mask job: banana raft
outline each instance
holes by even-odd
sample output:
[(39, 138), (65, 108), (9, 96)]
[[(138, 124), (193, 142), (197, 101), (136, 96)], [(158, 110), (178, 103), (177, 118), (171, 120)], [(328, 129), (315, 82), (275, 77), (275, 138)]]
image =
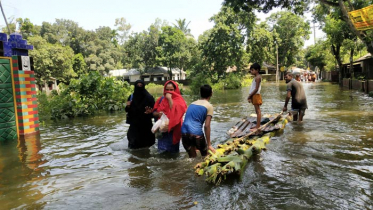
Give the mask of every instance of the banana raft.
[(259, 136), (253, 136), (254, 132), (249, 133), (239, 138), (231, 138), (224, 144), (219, 144), (214, 154), (210, 150), (208, 155), (206, 156), (203, 162), (198, 163), (194, 168), (196, 174), (200, 176), (205, 175), (207, 182), (219, 185), (222, 179), (226, 179), (226, 176), (230, 174), (236, 174), (241, 175), (249, 159), (254, 155), (261, 153), (261, 151), (266, 149), (266, 144), (270, 143), (270, 138), (276, 134), (274, 133), (278, 130), (284, 129), (288, 121), (291, 120), (289, 115), (282, 116), (282, 113), (270, 118), (271, 120), (258, 129), (263, 132), (267, 130), (271, 127), (271, 131)]

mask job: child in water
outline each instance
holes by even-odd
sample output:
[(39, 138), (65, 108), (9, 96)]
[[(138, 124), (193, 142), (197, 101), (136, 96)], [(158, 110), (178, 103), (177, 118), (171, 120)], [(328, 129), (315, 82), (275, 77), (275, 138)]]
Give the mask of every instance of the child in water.
[(251, 131), (258, 131), (256, 130), (260, 127), (261, 117), (261, 111), (260, 107), (262, 104), (262, 98), (260, 94), (261, 88), (261, 76), (259, 73), (261, 67), (258, 63), (254, 63), (250, 68), (251, 73), (254, 77), (254, 79), (253, 79), (250, 91), (249, 90), (248, 102), (253, 104), (254, 106), (257, 117), (257, 121), (256, 126), (253, 130), (252, 128)]

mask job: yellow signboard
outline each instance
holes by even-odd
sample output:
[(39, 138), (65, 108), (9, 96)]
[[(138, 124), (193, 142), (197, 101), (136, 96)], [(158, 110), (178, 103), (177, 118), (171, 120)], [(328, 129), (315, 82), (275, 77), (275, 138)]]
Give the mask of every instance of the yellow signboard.
[(281, 68), (280, 66), (280, 71), (283, 72), (285, 71), (285, 67), (283, 65)]
[(370, 6), (357, 10), (352, 11), (348, 13), (351, 20), (357, 30), (364, 30), (373, 29), (373, 5), (370, 5)]

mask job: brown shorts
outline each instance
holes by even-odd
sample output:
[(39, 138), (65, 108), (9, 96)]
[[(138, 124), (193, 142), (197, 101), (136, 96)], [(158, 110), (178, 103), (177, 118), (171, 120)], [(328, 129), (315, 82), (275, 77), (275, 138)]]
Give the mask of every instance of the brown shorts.
[(252, 97), (252, 104), (255, 105), (262, 105), (262, 98), (260, 94), (254, 94)]
[(182, 143), (186, 151), (189, 153), (189, 150), (190, 152), (192, 146), (199, 150), (200, 150), (201, 156), (206, 156), (208, 151), (207, 147), (207, 143), (204, 136), (198, 136), (191, 134), (182, 134)]

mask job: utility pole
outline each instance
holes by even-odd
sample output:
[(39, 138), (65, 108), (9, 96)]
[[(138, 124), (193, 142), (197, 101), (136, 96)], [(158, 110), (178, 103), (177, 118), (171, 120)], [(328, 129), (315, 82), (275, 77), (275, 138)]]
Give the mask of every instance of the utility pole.
[(10, 29), (5, 15), (1, 2), (1, 0), (0, 1), (0, 6), (2, 14), (4, 18), (4, 20), (6, 24), (8, 30), (9, 36), (10, 34)]
[(316, 34), (315, 27), (315, 23), (313, 23), (314, 37), (314, 46), (316, 43)]
[(315, 28), (320, 26), (315, 25), (315, 23), (313, 23), (313, 27), (314, 37), (314, 44), (316, 44), (316, 32)]

